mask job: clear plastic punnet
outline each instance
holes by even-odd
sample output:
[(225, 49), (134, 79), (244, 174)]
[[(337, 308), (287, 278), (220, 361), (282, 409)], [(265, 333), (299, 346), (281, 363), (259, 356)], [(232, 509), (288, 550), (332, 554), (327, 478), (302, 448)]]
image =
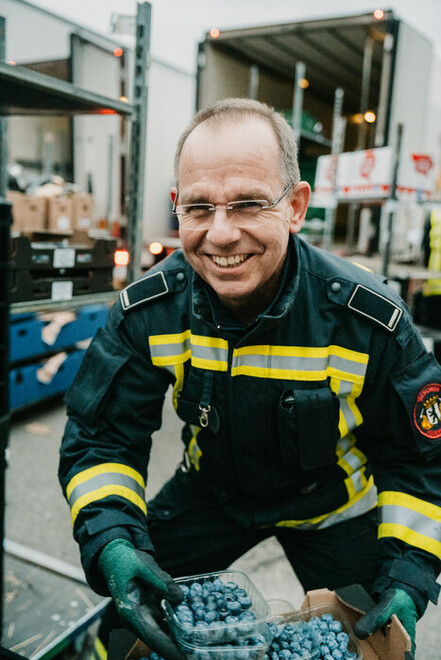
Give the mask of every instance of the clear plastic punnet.
[(184, 590), (185, 598), (181, 604), (173, 608), (165, 599), (162, 604), (166, 619), (175, 638), (186, 657), (195, 660), (258, 660), (263, 658), (271, 641), (268, 623), (270, 607), (257, 588), (247, 575), (239, 571), (229, 570), (179, 578), (174, 581)]

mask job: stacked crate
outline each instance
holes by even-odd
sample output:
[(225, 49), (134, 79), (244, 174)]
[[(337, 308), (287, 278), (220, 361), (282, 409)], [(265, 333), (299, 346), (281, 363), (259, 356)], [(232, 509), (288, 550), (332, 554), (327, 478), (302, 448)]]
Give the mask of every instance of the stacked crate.
[(41, 401), (64, 393), (71, 384), (78, 370), (85, 353), (87, 340), (94, 336), (97, 330), (105, 324), (109, 308), (105, 303), (81, 307), (73, 312), (57, 312), (49, 314), (26, 314), (12, 315), (9, 334), (10, 354), (9, 389), (9, 400), (10, 410), (14, 411)]
[(114, 253), (116, 248), (116, 239), (107, 236), (95, 239), (91, 239), (86, 232), (75, 232), (68, 238), (50, 236), (43, 234), (20, 235), (11, 238), (11, 280), (10, 299), (11, 303), (47, 300), (51, 301), (70, 300), (79, 295), (96, 294), (113, 290)]

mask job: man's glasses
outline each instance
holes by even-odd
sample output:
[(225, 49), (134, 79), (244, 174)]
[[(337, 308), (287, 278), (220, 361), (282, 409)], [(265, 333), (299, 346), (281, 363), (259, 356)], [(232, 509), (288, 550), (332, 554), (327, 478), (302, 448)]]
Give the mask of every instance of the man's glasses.
[(281, 194), (281, 195), (271, 202), (264, 199), (242, 200), (229, 202), (224, 205), (216, 205), (209, 203), (199, 203), (180, 205), (173, 205), (172, 212), (177, 215), (182, 228), (189, 230), (202, 230), (209, 229), (213, 223), (216, 210), (224, 207), (228, 216), (236, 227), (241, 228), (247, 228), (261, 225), (266, 223), (270, 218), (262, 212), (273, 208), (278, 204), (294, 184), (290, 183)]

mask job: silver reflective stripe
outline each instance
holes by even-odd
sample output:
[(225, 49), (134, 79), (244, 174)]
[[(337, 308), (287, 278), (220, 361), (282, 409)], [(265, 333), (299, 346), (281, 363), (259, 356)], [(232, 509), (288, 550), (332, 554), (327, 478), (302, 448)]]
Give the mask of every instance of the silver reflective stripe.
[(377, 506), (377, 489), (371, 476), (363, 488), (365, 492), (360, 495), (357, 494), (348, 503), (328, 515), (320, 516), (316, 519), (306, 520), (290, 520), (280, 521), (276, 526), (285, 527), (290, 527), (298, 529), (313, 530), (326, 528), (336, 524), (359, 516), (369, 511)]
[(330, 515), (315, 528), (321, 529), (329, 527), (335, 524), (349, 520), (362, 515), (377, 506), (377, 490), (375, 486), (372, 486), (364, 496), (347, 509)]
[(380, 510), (381, 523), (403, 525), (416, 532), (441, 543), (441, 522), (428, 517), (420, 513), (407, 508), (394, 505), (381, 505)]
[(344, 417), (346, 424), (347, 428), (347, 432), (354, 430), (358, 424), (354, 414), (350, 407), (347, 399), (341, 396), (339, 396), (340, 409)]
[(342, 456), (342, 460), (343, 460), (348, 464), (349, 464), (353, 471), (354, 472), (355, 472), (364, 464), (356, 454), (349, 450)]
[(223, 339), (206, 336), (194, 335), (188, 330), (174, 335), (157, 335), (149, 337), (150, 352), (153, 364), (157, 366), (166, 368), (177, 364), (181, 364), (190, 360), (194, 366), (201, 368), (216, 370), (227, 371), (228, 365), (228, 343)]
[(125, 487), (133, 491), (142, 498), (144, 497), (144, 490), (138, 482), (129, 476), (115, 472), (108, 472), (91, 477), (91, 478), (86, 481), (76, 486), (69, 495), (69, 504), (71, 508), (80, 497), (105, 486), (112, 486), (116, 485)]
[(271, 377), (271, 371), (284, 370), (294, 372), (323, 372), (330, 369), (362, 377), (365, 375), (367, 365), (334, 355), (314, 357), (279, 355), (272, 351), (267, 354), (252, 354), (234, 353), (232, 367), (236, 369), (243, 367), (248, 367), (260, 369), (269, 370), (268, 376)]

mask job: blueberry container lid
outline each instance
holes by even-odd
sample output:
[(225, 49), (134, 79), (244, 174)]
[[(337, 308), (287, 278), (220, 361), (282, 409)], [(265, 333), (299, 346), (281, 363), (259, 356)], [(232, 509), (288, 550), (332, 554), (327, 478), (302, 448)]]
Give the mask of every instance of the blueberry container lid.
[(178, 578), (174, 581), (184, 590), (185, 600), (174, 609), (165, 599), (162, 604), (166, 619), (177, 641), (192, 647), (219, 647), (227, 644), (244, 645), (250, 638), (267, 634), (267, 621), (270, 611), (268, 603), (248, 576), (244, 572), (233, 570), (227, 570)]

